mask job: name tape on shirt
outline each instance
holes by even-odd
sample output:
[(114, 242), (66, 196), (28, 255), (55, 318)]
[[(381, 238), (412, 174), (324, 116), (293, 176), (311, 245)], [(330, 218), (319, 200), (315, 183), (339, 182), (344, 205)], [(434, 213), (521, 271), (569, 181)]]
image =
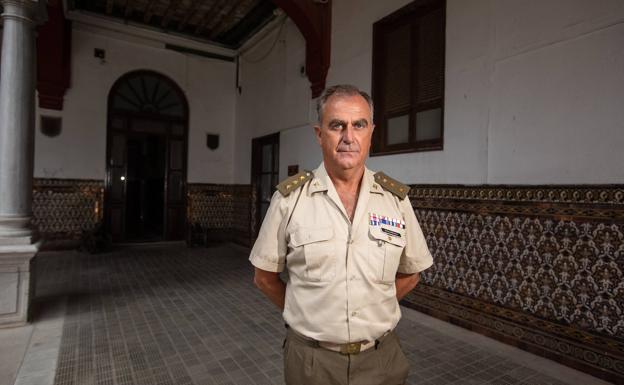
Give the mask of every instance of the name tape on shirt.
[(392, 236), (399, 237), (400, 239), (401, 235), (401, 234), (395, 231), (393, 231), (387, 228), (383, 227), (382, 226), (381, 231)]
[(369, 224), (372, 226), (376, 226), (385, 225), (401, 229), (405, 229), (405, 221), (385, 216), (378, 215), (374, 213), (369, 213)]

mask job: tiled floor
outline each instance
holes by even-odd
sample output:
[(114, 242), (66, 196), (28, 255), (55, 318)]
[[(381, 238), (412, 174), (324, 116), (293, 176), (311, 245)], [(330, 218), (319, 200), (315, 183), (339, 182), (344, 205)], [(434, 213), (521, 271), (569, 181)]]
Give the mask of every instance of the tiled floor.
[[(232, 245), (213, 248), (190, 249), (183, 247), (129, 248), (106, 254), (90, 255), (73, 252), (42, 253), (38, 258), (37, 298), (67, 298), (54, 383), (59, 385), (130, 384), (162, 385), (167, 384), (283, 384), (281, 346), (284, 332), (281, 314), (252, 286), (252, 270), (244, 250)], [(600, 380), (404, 308), (404, 317), (398, 329), (412, 366), (408, 384), (478, 384), (482, 383), (505, 384), (601, 384)]]

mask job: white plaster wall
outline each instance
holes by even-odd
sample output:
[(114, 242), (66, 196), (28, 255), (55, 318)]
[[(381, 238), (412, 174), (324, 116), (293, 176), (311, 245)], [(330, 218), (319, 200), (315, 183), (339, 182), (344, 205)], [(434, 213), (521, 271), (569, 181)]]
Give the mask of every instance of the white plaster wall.
[(299, 170), (313, 170), (319, 165), (322, 160), (320, 148), (317, 143), (314, 131), (310, 125), (299, 127), (280, 132), (280, 162), (279, 169), (280, 178), (283, 179), (288, 176), (288, 165), (299, 165)]
[[(444, 150), (438, 151), (374, 157), (368, 161), (372, 169), (381, 169), (407, 183), (456, 183), (469, 184), (492, 183), (530, 184), (557, 183), (622, 183), (624, 179), (622, 168), (624, 136), (621, 102), (624, 85), (624, 49), (623, 40), (624, 2), (617, 0), (588, 1), (584, 0), (447, 0), (447, 19)], [(292, 99), (287, 105), (282, 97), (284, 89), (304, 89), (300, 78), (295, 81), (284, 76), (292, 70), (292, 53), (305, 54), (305, 42), (292, 27), (286, 31), (287, 50), (275, 51), (264, 65), (242, 66), (243, 83), (256, 85), (250, 93), (239, 96), (237, 108), (237, 148), (249, 151), (251, 138), (272, 132), (281, 131), (280, 174), (284, 177), (287, 164), (314, 165), (320, 160), (308, 126), (315, 118), (310, 100)], [(409, 0), (366, 1), (358, 0), (333, 1), (332, 58), (327, 84), (352, 83), (370, 92), (372, 64), (372, 24), (406, 4)], [(235, 179), (240, 182), (249, 182), (249, 153), (237, 158)], [(269, 36), (262, 44), (272, 41)]]
[[(189, 103), (189, 141), (188, 182), (232, 183), (235, 110), (235, 67), (233, 63), (184, 54), (164, 49), (162, 44), (143, 39), (128, 37), (78, 23), (74, 23), (72, 38), (72, 67), (71, 86), (65, 96), (63, 112), (38, 109), (35, 145), (35, 177), (94, 179), (104, 179), (106, 167), (106, 140), (107, 96), (114, 82), (125, 73), (139, 69), (153, 70), (169, 77), (183, 89)], [(53, 138), (44, 137), (39, 131), (39, 118), (41, 114), (63, 117), (62, 134)], [(220, 147), (213, 151), (205, 146), (205, 132), (220, 133)], [(106, 59), (104, 63), (92, 56), (94, 48), (106, 49)]]
[(489, 133), (488, 181), (492, 183), (624, 183), (624, 111), (622, 102), (624, 93), (624, 2), (617, 0), (586, 1), (551, 0), (544, 2), (532, 1), (523, 6), (513, 1), (499, 2), (494, 15), (496, 34), (495, 60), (492, 76), (492, 97)]
[[(307, 77), (301, 75), (300, 68), (305, 65), (305, 40), (290, 18), (285, 20), (283, 27), (276, 29), (259, 43), (241, 55), (240, 64), (240, 80), (241, 92), (237, 99), (235, 178), (236, 183), (249, 183), (251, 170), (251, 139), (272, 133), (299, 128), (308, 129), (311, 117), (311, 93)], [(280, 169), (285, 170), (286, 160), (292, 154), (285, 144), (281, 142), (280, 153), (287, 157), (280, 160)]]

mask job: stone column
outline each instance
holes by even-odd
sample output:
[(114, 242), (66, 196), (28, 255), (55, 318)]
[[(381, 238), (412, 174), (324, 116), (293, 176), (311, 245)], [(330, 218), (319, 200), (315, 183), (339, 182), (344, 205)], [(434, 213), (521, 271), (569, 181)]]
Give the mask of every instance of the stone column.
[(31, 271), (32, 260), (40, 247), (36, 239), (36, 232), (31, 225), (32, 184), (34, 156), (34, 129), (36, 72), (35, 29), (37, 24), (45, 20), (45, 0), (0, 0), (4, 8), (2, 46), (0, 69), (0, 326), (17, 325), (27, 322), (32, 282)]

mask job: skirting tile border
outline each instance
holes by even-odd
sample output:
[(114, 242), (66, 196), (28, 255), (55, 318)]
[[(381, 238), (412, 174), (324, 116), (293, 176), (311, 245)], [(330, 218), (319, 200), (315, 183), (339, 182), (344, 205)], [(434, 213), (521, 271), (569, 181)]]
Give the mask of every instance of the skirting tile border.
[(417, 199), (421, 200), (432, 199), (452, 199), (474, 201), (494, 201), (538, 203), (592, 204), (607, 204), (624, 206), (624, 185), (619, 184), (607, 185), (537, 185), (533, 186), (519, 185), (445, 185), (433, 184), (431, 185), (412, 185), (409, 195), (412, 200)]
[(502, 186), (479, 185), (473, 186), (451, 185), (411, 185), (409, 196), (414, 208), (437, 210), (449, 210), (474, 213), (484, 215), (506, 215), (548, 217), (557, 220), (586, 220), (609, 221), (624, 221), (624, 185), (596, 185), (586, 186), (580, 185), (558, 186)]
[(616, 383), (624, 383), (624, 342), (599, 336), (570, 327), (543, 320), (525, 313), (511, 310), (426, 285), (421, 284), (400, 303), (405, 306), (509, 344), (601, 378)]
[(420, 200), (417, 198), (413, 198), (412, 203), (413, 208), (446, 211), (457, 211), (485, 215), (521, 216), (544, 217), (559, 221), (575, 221), (584, 220), (582, 221), (620, 222), (624, 221), (624, 207), (600, 207), (600, 205), (576, 205), (545, 203), (515, 203), (511, 204), (508, 202), (484, 202)]

